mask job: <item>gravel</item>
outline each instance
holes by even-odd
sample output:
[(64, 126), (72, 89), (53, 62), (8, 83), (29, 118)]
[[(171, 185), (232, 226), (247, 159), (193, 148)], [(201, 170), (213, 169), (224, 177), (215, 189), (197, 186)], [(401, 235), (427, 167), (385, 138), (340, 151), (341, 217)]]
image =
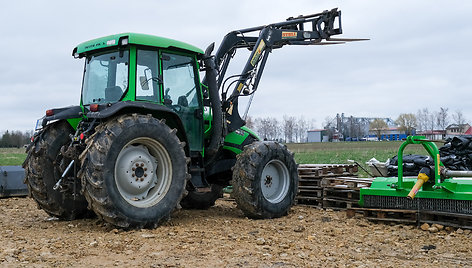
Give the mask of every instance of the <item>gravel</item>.
[(134, 266), (147, 267), (357, 267), (397, 267), (404, 266), (427, 267), (445, 267), (472, 266), (472, 242), (470, 230), (424, 226), (424, 230), (417, 226), (407, 225), (389, 225), (370, 222), (359, 216), (347, 219), (344, 212), (328, 211), (302, 206), (295, 206), (287, 217), (268, 220), (252, 220), (245, 217), (230, 199), (217, 200), (216, 206), (206, 211), (192, 210), (180, 210), (174, 213), (172, 219), (156, 229), (128, 230), (118, 229), (95, 219), (60, 221), (37, 209), (34, 201), (28, 198), (0, 199), (0, 267), (80, 267), (109, 266), (128, 267)]

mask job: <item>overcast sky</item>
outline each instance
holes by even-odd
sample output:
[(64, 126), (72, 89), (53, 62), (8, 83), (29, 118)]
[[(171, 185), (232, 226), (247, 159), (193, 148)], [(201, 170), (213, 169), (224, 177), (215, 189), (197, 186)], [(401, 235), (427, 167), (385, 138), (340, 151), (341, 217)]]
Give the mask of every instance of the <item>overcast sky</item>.
[[(289, 16), (306, 15), (337, 7), (342, 11), (343, 37), (370, 38), (370, 41), (328, 46), (286, 46), (271, 53), (259, 87), (249, 113), (252, 117), (272, 116), (280, 118), (285, 114), (316, 120), (316, 127), (320, 127), (327, 116), (335, 116), (337, 112), (355, 116), (396, 118), (400, 113), (415, 113), (418, 109), (427, 107), (431, 111), (437, 111), (441, 107), (447, 107), (451, 113), (459, 109), (470, 123), (472, 119), (472, 53), (470, 49), (472, 41), (472, 1), (319, 1), (245, 1), (78, 1), (3, 1), (0, 11), (0, 90), (2, 94), (0, 98), (0, 130), (31, 130), (36, 120), (44, 115), (45, 109), (79, 104), (84, 60), (72, 59), (71, 50), (81, 42), (106, 35), (124, 32), (135, 32), (163, 36), (183, 41), (204, 49), (213, 41), (218, 46), (225, 34), (232, 30), (267, 24), (284, 20)], [(232, 69), (242, 71), (242, 60), (236, 60)]]

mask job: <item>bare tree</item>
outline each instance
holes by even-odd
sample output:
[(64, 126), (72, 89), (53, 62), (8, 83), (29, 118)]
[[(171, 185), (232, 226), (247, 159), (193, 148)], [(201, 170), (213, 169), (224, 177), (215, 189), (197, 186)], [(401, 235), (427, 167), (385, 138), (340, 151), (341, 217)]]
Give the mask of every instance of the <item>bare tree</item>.
[(417, 122), (417, 129), (420, 131), (424, 131), (429, 129), (429, 120), (430, 114), (428, 108), (424, 108), (419, 110), (418, 110), (416, 114)]
[(381, 139), (381, 135), (387, 130), (388, 130), (388, 126), (386, 122), (384, 120), (380, 119), (374, 119), (370, 124), (370, 130), (375, 132), (379, 140)]
[(414, 127), (415, 128), (416, 128), (417, 122), (416, 117), (414, 114), (410, 113), (402, 113), (404, 114), (400, 114), (398, 118), (395, 121), (395, 122), (399, 127), (400, 130), (405, 132), (406, 135), (412, 135)]
[(460, 125), (464, 124), (466, 123), (466, 119), (465, 119), (461, 110), (456, 110), (455, 113), (452, 114), (452, 118), (455, 124)]
[(296, 128), (298, 133), (297, 136), (297, 142), (306, 142), (306, 138), (308, 129), (308, 123), (303, 116), (300, 116), (297, 120), (297, 124)]
[(436, 125), (435, 114), (433, 113), (429, 113), (427, 117), (428, 121), (428, 125), (427, 125), (429, 130), (433, 131), (435, 129)]
[(448, 108), (446, 108), (440, 107), (440, 109), (436, 114), (436, 123), (438, 127), (442, 130), (445, 130), (449, 123)]
[(255, 124), (254, 120), (251, 116), (247, 116), (246, 121), (245, 119), (246, 123), (246, 126), (251, 129), (254, 129), (255, 128)]
[(334, 117), (327, 116), (324, 121), (322, 127), (327, 130), (328, 137), (329, 141), (332, 141), (333, 137), (334, 134), (337, 129), (337, 119), (338, 118)]
[(279, 137), (280, 132), (279, 129), (279, 123), (277, 119), (272, 117), (266, 117), (264, 118), (258, 118), (255, 120), (256, 124), (255, 123), (256, 127), (258, 133), (262, 139), (269, 140), (277, 140)]
[(285, 142), (293, 142), (294, 127), (295, 121), (295, 117), (291, 116), (284, 115), (283, 118), (283, 134)]

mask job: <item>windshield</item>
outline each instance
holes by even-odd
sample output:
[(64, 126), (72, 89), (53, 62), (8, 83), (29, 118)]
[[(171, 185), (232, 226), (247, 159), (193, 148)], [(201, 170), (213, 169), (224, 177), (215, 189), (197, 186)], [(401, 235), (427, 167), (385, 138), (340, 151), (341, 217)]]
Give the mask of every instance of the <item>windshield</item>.
[(109, 53), (91, 56), (87, 57), (86, 61), (82, 94), (82, 103), (85, 105), (96, 103), (105, 103), (116, 102), (120, 100), (128, 88), (129, 51), (119, 51)]

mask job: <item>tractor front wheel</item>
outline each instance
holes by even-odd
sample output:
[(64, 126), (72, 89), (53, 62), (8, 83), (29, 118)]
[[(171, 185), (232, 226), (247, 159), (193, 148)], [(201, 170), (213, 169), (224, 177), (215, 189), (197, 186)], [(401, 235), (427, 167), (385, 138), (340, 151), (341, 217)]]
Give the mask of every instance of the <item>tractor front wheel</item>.
[(286, 215), (294, 202), (298, 186), (298, 177), (297, 166), (293, 158), (293, 154), (287, 150), (287, 147), (277, 142), (257, 141), (245, 147), (242, 153), (237, 156), (237, 160), (233, 170), (233, 196), (239, 208), (243, 211), (245, 215), (251, 218), (276, 218)]
[(117, 117), (97, 127), (96, 132), (87, 142), (88, 146), (85, 154), (82, 154), (82, 182), (85, 186), (85, 196), (91, 207), (99, 217), (114, 225), (125, 228), (154, 228), (163, 220), (169, 218), (171, 213), (178, 205), (185, 191), (186, 180), (189, 176), (187, 172), (187, 159), (183, 148), (184, 144), (177, 138), (175, 130), (171, 130), (165, 123), (154, 118), (150, 115), (140, 115), (134, 114)]

